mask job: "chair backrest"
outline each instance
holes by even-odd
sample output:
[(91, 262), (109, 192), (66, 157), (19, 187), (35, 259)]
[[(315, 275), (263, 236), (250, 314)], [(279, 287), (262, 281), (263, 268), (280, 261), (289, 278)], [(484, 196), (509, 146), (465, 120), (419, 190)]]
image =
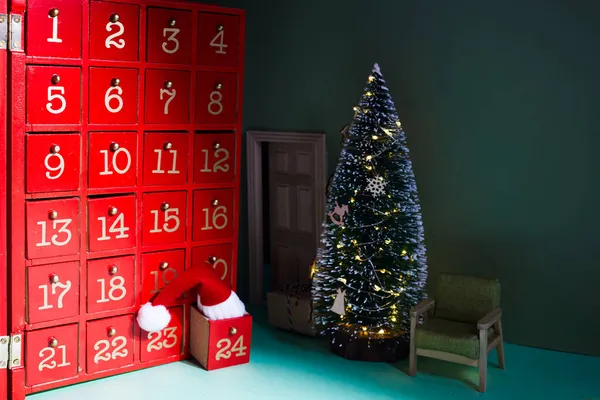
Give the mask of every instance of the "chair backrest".
[(438, 276), (435, 294), (435, 317), (438, 318), (461, 322), (476, 322), (495, 308), (500, 306), (500, 296), (501, 288), (499, 280), (460, 275), (446, 274), (442, 274)]

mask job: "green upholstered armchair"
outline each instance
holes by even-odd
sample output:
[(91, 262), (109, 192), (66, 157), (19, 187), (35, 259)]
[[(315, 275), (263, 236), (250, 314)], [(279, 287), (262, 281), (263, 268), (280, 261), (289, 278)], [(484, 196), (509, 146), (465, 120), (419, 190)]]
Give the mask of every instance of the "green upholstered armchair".
[[(460, 275), (442, 274), (438, 277), (434, 298), (425, 300), (410, 310), (411, 323), (409, 375), (413, 377), (416, 373), (418, 355), (462, 364), (479, 367), (479, 392), (486, 392), (487, 363), (488, 352), (497, 347), (499, 367), (504, 370), (504, 354), (501, 321), (502, 311), (500, 307), (500, 282), (495, 279), (487, 279)], [(422, 316), (423, 323), (419, 325)]]

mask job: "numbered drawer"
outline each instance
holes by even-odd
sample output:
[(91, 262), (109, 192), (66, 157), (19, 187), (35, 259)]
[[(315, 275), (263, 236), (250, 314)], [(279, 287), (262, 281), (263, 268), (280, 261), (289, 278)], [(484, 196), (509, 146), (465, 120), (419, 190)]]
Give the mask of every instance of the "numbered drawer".
[(27, 202), (26, 207), (27, 245), (27, 258), (32, 259), (72, 255), (79, 254), (80, 249), (79, 232), (79, 219), (80, 207), (78, 198)]
[(234, 15), (207, 13), (200, 13), (198, 21), (198, 43), (197, 64), (205, 66), (234, 67), (238, 67), (240, 27), (239, 26), (239, 17)]
[(26, 94), (27, 110), (27, 122), (31, 124), (79, 124), (81, 120), (81, 70), (76, 67), (34, 66), (27, 66), (27, 90)]
[(26, 189), (28, 193), (78, 190), (80, 181), (80, 168), (81, 162), (80, 157), (81, 151), (80, 134), (26, 134)]
[(135, 260), (133, 256), (119, 257), (87, 261), (87, 312), (90, 314), (127, 308), (135, 306)]
[(184, 250), (175, 250), (169, 251), (142, 254), (141, 266), (141, 304), (145, 304), (149, 301), (169, 283), (183, 273), (185, 269), (185, 255)]
[(139, 34), (140, 16), (139, 6), (98, 1), (92, 1), (90, 4), (90, 58), (102, 60), (131, 61), (138, 61), (139, 57)]
[(235, 159), (236, 153), (235, 138), (234, 134), (203, 133), (195, 135), (194, 166), (193, 179), (195, 184), (232, 182), (235, 177)]
[(137, 182), (137, 133), (133, 132), (96, 132), (90, 133), (89, 150), (89, 159), (88, 163), (89, 173), (88, 184), (90, 188), (101, 188), (134, 187)]
[(183, 307), (171, 307), (169, 309), (171, 316), (171, 320), (168, 327), (158, 332), (151, 333), (141, 330), (141, 351), (140, 358), (141, 362), (147, 362), (177, 356), (182, 353), (184, 340), (183, 319)]
[(142, 245), (146, 246), (177, 243), (185, 242), (187, 225), (186, 217), (187, 195), (186, 191), (177, 191), (173, 192), (149, 193), (143, 194), (143, 220)]
[(96, 252), (110, 250), (134, 248), (136, 244), (136, 204), (134, 195), (88, 199), (88, 246), (90, 252)]
[(144, 155), (143, 178), (143, 184), (150, 186), (184, 185), (187, 181), (187, 171), (189, 147), (188, 133), (146, 133), (144, 140)]
[(196, 99), (196, 109), (195, 122), (198, 124), (235, 124), (237, 115), (237, 75), (233, 73), (203, 72), (197, 72)]
[(134, 364), (134, 320), (132, 314), (118, 317), (98, 320), (87, 323), (87, 343), (86, 347), (87, 353), (87, 374), (123, 367)]
[(241, 317), (221, 320), (208, 320), (196, 307), (192, 307), (190, 315), (190, 352), (201, 365), (208, 370), (213, 370), (248, 363), (250, 359), (250, 350), (252, 335), (252, 318), (248, 313)]
[(25, 361), (26, 386), (30, 387), (34, 386), (64, 380), (78, 376), (78, 335), (79, 331), (77, 323), (72, 325), (61, 326), (35, 331), (26, 332)]
[(92, 124), (135, 124), (137, 121), (138, 91), (138, 70), (134, 69), (116, 68), (90, 68), (89, 121)]
[(27, 267), (27, 298), (28, 320), (30, 324), (77, 316), (79, 312), (79, 262), (68, 262), (49, 265)]
[(220, 279), (230, 284), (232, 283), (231, 275), (232, 261), (232, 257), (233, 253), (231, 244), (226, 244), (222, 245), (216, 245), (210, 246), (194, 247), (191, 252), (191, 265), (192, 267), (204, 265), (208, 265), (213, 268)]
[(184, 124), (189, 123), (190, 105), (190, 88), (191, 76), (189, 71), (162, 70), (146, 70), (145, 97), (145, 122), (153, 124)]
[(27, 31), (26, 51), (27, 55), (36, 57), (81, 58), (82, 32), (82, 1), (56, 0), (52, 2), (37, 1), (29, 2), (27, 8)]
[(188, 11), (149, 7), (148, 9), (147, 40), (147, 61), (151, 63), (176, 64), (192, 64), (192, 44), (193, 20), (192, 13)]
[(234, 210), (234, 193), (232, 189), (222, 189), (218, 190), (200, 190), (194, 191), (193, 198), (193, 241), (200, 241), (215, 240), (229, 238), (233, 236), (234, 219), (237, 213)]

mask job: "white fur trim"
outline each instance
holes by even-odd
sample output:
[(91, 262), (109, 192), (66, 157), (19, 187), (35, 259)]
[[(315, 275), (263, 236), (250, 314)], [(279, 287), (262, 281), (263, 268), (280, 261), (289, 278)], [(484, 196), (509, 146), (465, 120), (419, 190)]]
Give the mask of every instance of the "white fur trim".
[(162, 305), (154, 306), (149, 302), (142, 306), (138, 312), (137, 321), (140, 327), (147, 332), (157, 332), (167, 327), (171, 319), (170, 313), (166, 307)]
[(219, 304), (212, 306), (202, 306), (200, 296), (197, 297), (198, 305), (199, 310), (210, 320), (219, 320), (231, 318), (235, 318), (243, 316), (246, 312), (244, 303), (240, 300), (235, 292), (231, 291), (229, 298), (225, 301)]

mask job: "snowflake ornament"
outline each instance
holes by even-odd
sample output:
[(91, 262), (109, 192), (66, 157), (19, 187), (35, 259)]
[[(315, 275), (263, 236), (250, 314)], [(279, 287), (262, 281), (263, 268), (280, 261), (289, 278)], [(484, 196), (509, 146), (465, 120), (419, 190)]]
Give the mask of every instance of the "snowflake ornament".
[(385, 186), (388, 184), (380, 177), (376, 177), (374, 178), (369, 178), (368, 180), (368, 184), (366, 188), (367, 192), (368, 191), (375, 197), (382, 195), (385, 193)]

